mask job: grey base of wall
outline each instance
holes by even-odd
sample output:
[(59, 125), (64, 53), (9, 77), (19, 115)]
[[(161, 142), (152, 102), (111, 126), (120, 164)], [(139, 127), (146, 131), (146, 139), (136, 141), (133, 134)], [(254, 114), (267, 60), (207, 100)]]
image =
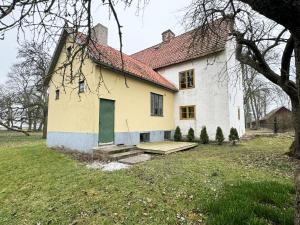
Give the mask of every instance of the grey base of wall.
[[(47, 147), (58, 147), (65, 148), (82, 152), (90, 152), (93, 148), (98, 146), (98, 133), (86, 133), (64, 132), (48, 132), (47, 137)], [(142, 131), (140, 132), (116, 132), (114, 139), (115, 139), (114, 144), (119, 145), (121, 144), (126, 145), (136, 145), (140, 143), (140, 133), (150, 133), (150, 142), (164, 141), (164, 131)], [(174, 131), (171, 131), (171, 137), (173, 137)]]
[(85, 133), (65, 132), (48, 132), (47, 135), (47, 146), (50, 147), (61, 147), (66, 148), (72, 150), (76, 150), (82, 152), (88, 152), (92, 150), (92, 148), (98, 145), (98, 134), (92, 133)]

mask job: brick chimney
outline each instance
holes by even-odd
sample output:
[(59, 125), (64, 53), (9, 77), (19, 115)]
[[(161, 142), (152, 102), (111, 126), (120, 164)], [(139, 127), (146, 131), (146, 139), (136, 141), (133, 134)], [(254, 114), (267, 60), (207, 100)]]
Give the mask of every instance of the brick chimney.
[(92, 32), (91, 35), (92, 39), (96, 41), (101, 44), (106, 45), (107, 45), (108, 37), (108, 28), (99, 23), (97, 25), (92, 28)]
[(169, 42), (174, 36), (175, 38), (175, 34), (169, 29), (165, 31), (162, 33), (162, 41), (165, 42)]

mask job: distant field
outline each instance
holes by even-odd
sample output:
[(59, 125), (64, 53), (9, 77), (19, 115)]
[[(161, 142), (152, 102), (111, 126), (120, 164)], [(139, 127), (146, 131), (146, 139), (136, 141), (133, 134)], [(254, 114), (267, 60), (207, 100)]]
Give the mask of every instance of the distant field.
[(30, 136), (25, 136), (24, 134), (17, 132), (8, 131), (0, 130), (0, 148), (3, 147), (15, 147), (21, 145), (25, 145), (44, 142), (44, 140), (42, 138), (42, 133), (36, 133), (38, 132), (32, 133), (30, 133)]
[(294, 163), (284, 154), (293, 140), (287, 137), (263, 137), (242, 143), (234, 147), (230, 145), (201, 145), (193, 150), (162, 156), (158, 156), (153, 160), (134, 166), (127, 170), (108, 172), (90, 170), (82, 163), (72, 160), (69, 156), (62, 153), (47, 149), (44, 142), (39, 134), (27, 137), (14, 133), (0, 133), (0, 224), (11, 225), (43, 224), (90, 225), (142, 225), (275, 225), (293, 225), (293, 219), (295, 191), (293, 181)]

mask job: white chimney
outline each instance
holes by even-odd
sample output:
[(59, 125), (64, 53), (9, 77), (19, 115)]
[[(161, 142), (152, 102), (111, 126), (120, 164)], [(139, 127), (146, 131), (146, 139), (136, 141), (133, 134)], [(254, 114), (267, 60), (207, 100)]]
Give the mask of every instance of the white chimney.
[(169, 29), (165, 31), (162, 33), (162, 41), (165, 42), (169, 42), (174, 36), (175, 38), (175, 34)]
[(91, 37), (94, 40), (101, 44), (106, 45), (107, 45), (108, 37), (108, 28), (99, 23), (97, 25), (92, 28)]

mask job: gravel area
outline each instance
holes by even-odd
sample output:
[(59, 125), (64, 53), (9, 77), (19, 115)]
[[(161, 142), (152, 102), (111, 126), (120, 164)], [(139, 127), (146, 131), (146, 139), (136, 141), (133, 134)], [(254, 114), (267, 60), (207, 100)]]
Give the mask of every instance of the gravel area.
[(107, 163), (101, 162), (94, 162), (92, 163), (87, 165), (87, 168), (92, 169), (101, 169), (103, 171), (113, 171), (117, 170), (126, 169), (130, 167), (130, 165), (122, 163), (116, 162), (111, 162)]

